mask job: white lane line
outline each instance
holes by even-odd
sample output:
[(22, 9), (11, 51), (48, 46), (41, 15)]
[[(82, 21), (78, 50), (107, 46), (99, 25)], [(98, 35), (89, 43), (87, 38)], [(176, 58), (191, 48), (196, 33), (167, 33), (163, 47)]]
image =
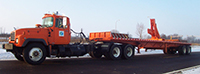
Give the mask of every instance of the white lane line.
[(173, 72), (162, 73), (165, 74), (183, 74), (183, 71), (186, 71), (194, 69), (200, 68), (200, 65), (198, 65), (196, 66), (190, 67), (178, 70), (172, 71)]

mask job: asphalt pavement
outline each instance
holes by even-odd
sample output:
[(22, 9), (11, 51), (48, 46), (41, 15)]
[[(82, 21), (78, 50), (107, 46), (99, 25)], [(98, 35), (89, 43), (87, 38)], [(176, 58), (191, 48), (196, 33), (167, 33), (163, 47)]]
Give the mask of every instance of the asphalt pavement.
[(138, 55), (133, 58), (134, 59), (128, 60), (108, 60), (103, 58), (101, 59), (93, 59), (89, 57), (83, 58), (70, 58), (52, 59), (48, 59), (43, 63), (40, 65), (30, 65), (20, 61), (14, 60), (0, 60), (0, 74), (18, 74), (16, 73), (25, 74), (160, 74), (168, 72), (185, 68), (193, 66), (200, 65), (200, 52), (194, 52), (190, 54), (192, 55), (187, 55), (181, 56), (177, 54), (173, 55), (158, 54), (148, 55)]

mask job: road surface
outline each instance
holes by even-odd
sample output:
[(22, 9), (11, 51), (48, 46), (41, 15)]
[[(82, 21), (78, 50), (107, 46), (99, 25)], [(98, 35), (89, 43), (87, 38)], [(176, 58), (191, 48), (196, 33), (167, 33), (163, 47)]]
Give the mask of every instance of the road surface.
[(159, 74), (168, 72), (185, 68), (197, 65), (200, 65), (200, 52), (194, 52), (190, 55), (186, 56), (181, 56), (177, 54), (175, 55), (154, 54), (148, 55), (138, 55), (133, 58), (135, 59), (127, 60), (119, 60), (115, 61), (111, 60), (107, 60), (103, 58), (101, 59), (93, 59), (89, 57), (87, 58), (77, 58), (57, 59), (47, 59), (43, 64), (39, 65), (31, 65), (15, 60), (1, 60), (0, 63), (0, 74), (12, 74), (16, 73), (25, 74), (31, 74), (29, 73), (35, 74), (39, 73), (40, 74), (81, 74), (81, 73), (86, 74)]

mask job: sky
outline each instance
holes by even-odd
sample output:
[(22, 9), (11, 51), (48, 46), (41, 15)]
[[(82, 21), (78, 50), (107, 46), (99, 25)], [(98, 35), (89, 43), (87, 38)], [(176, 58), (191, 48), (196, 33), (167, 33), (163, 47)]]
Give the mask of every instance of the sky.
[(199, 27), (200, 29), (200, 0), (0, 0), (0, 27), (3, 27), (6, 33), (9, 33), (15, 29), (13, 27), (19, 28), (30, 27), (35, 27), (35, 24), (41, 24), (43, 15), (46, 13), (52, 13), (57, 11), (61, 14), (64, 14), (70, 18), (71, 28), (76, 31), (81, 31), (81, 27), (84, 33), (88, 36), (90, 32), (97, 32), (110, 31), (116, 28), (119, 32), (132, 34), (132, 37), (136, 38), (140, 37), (136, 35), (136, 28), (137, 24), (144, 24), (145, 28), (145, 33), (147, 36), (147, 28), (150, 28), (150, 18), (155, 18), (156, 20), (158, 30), (160, 34), (167, 34), (165, 35), (177, 34), (185, 36), (190, 35), (200, 36)]

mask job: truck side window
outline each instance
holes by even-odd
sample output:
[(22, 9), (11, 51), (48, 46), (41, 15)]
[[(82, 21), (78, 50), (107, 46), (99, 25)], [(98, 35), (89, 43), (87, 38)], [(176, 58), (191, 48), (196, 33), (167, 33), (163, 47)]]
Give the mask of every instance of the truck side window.
[(62, 19), (58, 18), (56, 20), (56, 27), (61, 28), (63, 28)]

